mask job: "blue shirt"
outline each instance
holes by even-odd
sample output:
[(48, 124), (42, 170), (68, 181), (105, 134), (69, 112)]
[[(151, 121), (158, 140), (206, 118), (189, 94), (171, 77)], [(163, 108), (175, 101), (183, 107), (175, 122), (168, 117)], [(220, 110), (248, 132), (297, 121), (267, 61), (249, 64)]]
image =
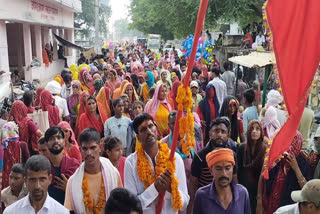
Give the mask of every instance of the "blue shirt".
[(251, 214), (250, 203), (249, 196), (246, 188), (239, 184), (231, 183), (233, 198), (226, 211), (218, 199), (216, 189), (215, 189), (214, 181), (212, 183), (199, 189), (196, 194), (194, 202), (193, 214), (213, 214), (211, 213), (218, 214)]
[(248, 125), (249, 124), (251, 120), (258, 120), (259, 118), (256, 106), (251, 106), (247, 108), (246, 108), (244, 112), (243, 113), (243, 118), (244, 132), (245, 136), (246, 136)]

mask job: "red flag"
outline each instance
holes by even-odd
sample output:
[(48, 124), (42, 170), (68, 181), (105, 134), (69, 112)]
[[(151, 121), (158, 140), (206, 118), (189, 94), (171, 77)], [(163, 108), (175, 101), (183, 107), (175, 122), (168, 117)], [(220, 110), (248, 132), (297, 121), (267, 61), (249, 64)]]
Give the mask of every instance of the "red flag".
[(268, 178), (268, 168), (272, 167), (273, 163), (287, 150), (296, 132), (304, 109), (308, 94), (308, 90), (312, 81), (318, 65), (320, 57), (320, 27), (319, 23), (320, 17), (320, 0), (268, 0), (266, 8), (268, 22), (273, 36), (273, 44), (280, 81), (285, 103), (288, 111), (288, 119), (274, 139), (270, 150), (267, 168), (263, 174), (265, 178)]

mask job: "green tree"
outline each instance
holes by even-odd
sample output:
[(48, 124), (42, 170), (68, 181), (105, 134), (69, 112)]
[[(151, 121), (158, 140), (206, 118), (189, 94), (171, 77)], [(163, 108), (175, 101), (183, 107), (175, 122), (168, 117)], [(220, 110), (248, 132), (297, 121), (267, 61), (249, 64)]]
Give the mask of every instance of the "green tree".
[[(200, 0), (131, 0), (130, 13), (133, 22), (130, 27), (137, 29), (145, 34), (154, 33), (161, 34), (164, 39), (182, 38), (194, 32)], [(254, 21), (262, 21), (262, 6), (265, 0), (210, 0), (207, 11), (205, 23), (205, 27), (211, 29), (222, 23), (237, 21), (242, 27)]]
[(120, 19), (115, 21), (114, 25), (115, 37), (120, 40), (124, 39), (125, 38), (132, 37), (130, 38), (137, 36), (141, 36), (143, 33), (135, 29), (129, 29), (129, 23), (128, 19), (124, 18), (125, 19)]
[[(95, 29), (95, 0), (81, 0), (82, 4), (82, 13), (77, 13), (75, 14), (74, 23), (74, 27), (78, 30), (75, 32), (81, 36), (85, 36), (88, 37)], [(111, 15), (111, 9), (110, 7), (108, 8), (100, 8), (99, 11), (99, 31), (104, 34), (106, 35), (108, 32), (108, 25), (109, 19)]]

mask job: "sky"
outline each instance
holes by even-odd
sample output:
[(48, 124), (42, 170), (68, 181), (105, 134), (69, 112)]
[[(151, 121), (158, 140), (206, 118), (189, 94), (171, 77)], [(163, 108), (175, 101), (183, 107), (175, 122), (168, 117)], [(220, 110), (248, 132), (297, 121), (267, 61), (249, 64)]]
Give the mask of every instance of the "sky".
[(109, 23), (109, 27), (113, 30), (113, 24), (115, 20), (126, 18), (128, 15), (128, 10), (130, 2), (130, 0), (109, 0), (110, 5), (111, 7), (112, 13), (111, 18)]

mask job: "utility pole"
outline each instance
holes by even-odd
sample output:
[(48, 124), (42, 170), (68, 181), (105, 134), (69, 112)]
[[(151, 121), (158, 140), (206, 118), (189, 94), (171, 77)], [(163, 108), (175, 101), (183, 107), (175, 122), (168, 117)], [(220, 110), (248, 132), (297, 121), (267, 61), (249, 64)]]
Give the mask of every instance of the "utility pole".
[(95, 0), (95, 39), (94, 43), (96, 52), (96, 54), (98, 54), (99, 48), (99, 9), (100, 5), (99, 4), (99, 0)]

